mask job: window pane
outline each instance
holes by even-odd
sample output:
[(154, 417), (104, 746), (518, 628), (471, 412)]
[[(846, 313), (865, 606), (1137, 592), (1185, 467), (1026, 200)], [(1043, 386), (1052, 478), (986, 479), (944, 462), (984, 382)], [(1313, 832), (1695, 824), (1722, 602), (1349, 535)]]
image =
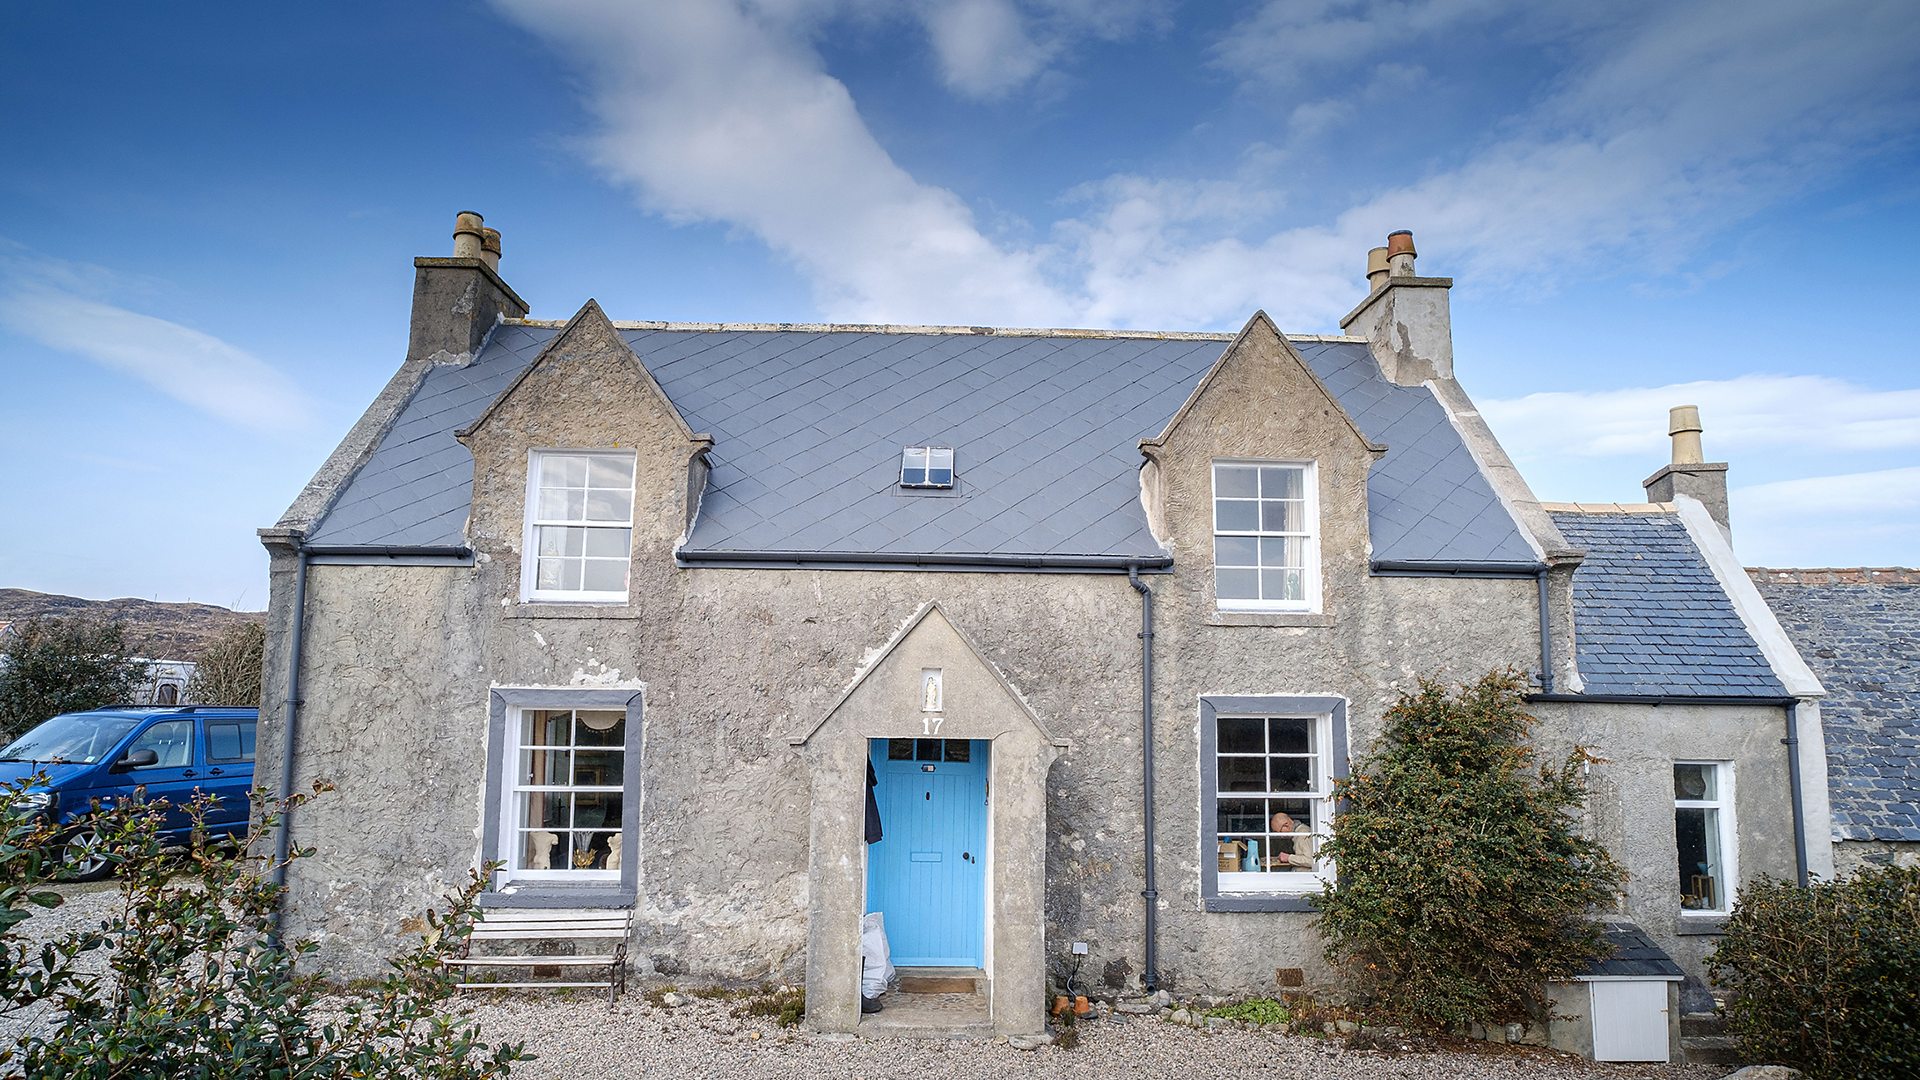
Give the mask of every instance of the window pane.
[(1263, 721), (1255, 718), (1220, 717), (1218, 721), (1218, 750), (1223, 753), (1265, 753), (1265, 746), (1263, 740)]
[(525, 713), (521, 741), (523, 746), (564, 746), (570, 743), (569, 731), (572, 723), (572, 712), (568, 710), (551, 711), (537, 710)]
[(924, 485), (927, 480), (927, 471), (923, 468), (903, 469), (901, 483), (908, 485)]
[(546, 487), (580, 487), (585, 485), (587, 472), (587, 457), (571, 455), (546, 455), (542, 457), (541, 476), (541, 486)]
[(1265, 802), (1258, 799), (1219, 799), (1215, 831), (1224, 836), (1259, 832), (1265, 830)]
[(589, 559), (584, 561), (584, 568), (582, 588), (590, 592), (625, 592), (628, 565), (627, 560)]
[(944, 741), (944, 760), (953, 763), (970, 763), (971, 753), (970, 741), (957, 739)]
[(1268, 721), (1270, 744), (1270, 751), (1274, 753), (1311, 753), (1310, 735), (1313, 721), (1299, 718), (1275, 718)]
[(928, 464), (930, 469), (938, 469), (951, 470), (953, 464), (954, 452), (952, 448), (931, 448), (928, 453)]
[(1268, 500), (1260, 502), (1261, 514), (1261, 527), (1264, 532), (1298, 532), (1305, 531), (1304, 516), (1304, 504), (1297, 502)]
[(251, 753), (243, 751), (239, 724), (228, 722), (207, 724), (208, 762), (215, 763), (237, 762), (250, 759)]
[(1721, 860), (1719, 825), (1719, 810), (1712, 808), (1678, 808), (1675, 815), (1679, 869), (1679, 884), (1684, 908), (1704, 910), (1722, 910), (1725, 906), (1727, 884)]
[(952, 484), (952, 471), (948, 468), (935, 468), (928, 471), (928, 482), (935, 485), (948, 486)]
[(618, 751), (591, 751), (583, 750), (573, 753), (573, 766), (572, 783), (581, 786), (616, 786), (622, 784), (625, 753)]
[(150, 768), (190, 768), (193, 762), (194, 722), (190, 719), (157, 723), (149, 728), (129, 745), (127, 754), (142, 750), (153, 750), (158, 761)]
[(558, 556), (568, 554), (568, 534), (577, 530), (554, 526), (542, 526), (537, 529), (537, 549), (539, 554), (545, 556)]
[(1315, 790), (1312, 780), (1312, 763), (1310, 758), (1270, 757), (1270, 790), (1300, 792)]
[(916, 447), (903, 450), (903, 469), (919, 469), (924, 470), (928, 465), (928, 456), (927, 449), (923, 447)]
[(1304, 542), (1301, 538), (1263, 538), (1258, 539), (1260, 561), (1261, 565), (1271, 568), (1300, 568), (1303, 564), (1305, 551)]
[(1316, 831), (1319, 824), (1316, 811), (1318, 805), (1314, 800), (1297, 798), (1291, 799), (1275, 799), (1269, 801), (1269, 826), (1278, 831), (1285, 831), (1274, 825), (1271, 814), (1286, 813), (1294, 822), (1294, 832), (1309, 832)]
[(1218, 758), (1218, 790), (1222, 792), (1266, 791), (1266, 774), (1265, 759), (1260, 757), (1223, 757)]
[(535, 870), (564, 869), (567, 849), (564, 841), (567, 834), (550, 830), (529, 830), (522, 833), (521, 858), (521, 868)]
[(597, 829), (608, 826), (617, 828), (620, 822), (622, 797), (619, 793), (605, 792), (585, 792), (574, 796), (574, 807), (573, 826), (577, 829)]
[(910, 739), (897, 738), (888, 740), (887, 760), (913, 760), (914, 741)]
[(937, 762), (941, 760), (941, 739), (917, 739), (916, 744), (916, 760), (924, 762)]
[(520, 823), (522, 828), (554, 828), (561, 829), (568, 828), (569, 794), (562, 792), (528, 792), (521, 794), (523, 812)]
[(1302, 481), (1304, 472), (1297, 467), (1276, 467), (1270, 466), (1260, 468), (1260, 494), (1262, 498), (1298, 500), (1304, 497)]
[(1700, 801), (1714, 801), (1718, 800), (1717, 787), (1717, 768), (1709, 764), (1676, 764), (1674, 768), (1675, 794), (1676, 799)]
[(564, 786), (569, 783), (570, 753), (564, 750), (532, 749), (522, 749), (518, 784), (534, 786)]
[(595, 456), (589, 460), (588, 484), (593, 487), (629, 490), (632, 485), (633, 459), (625, 456)]
[(1215, 554), (1214, 561), (1217, 566), (1233, 566), (1250, 567), (1257, 566), (1257, 546), (1259, 541), (1252, 537), (1239, 537), (1217, 536), (1215, 540)]
[(1297, 570), (1262, 570), (1261, 597), (1270, 600), (1304, 601), (1303, 574)]
[(584, 520), (602, 522), (630, 522), (632, 517), (632, 495), (625, 491), (590, 490), (586, 493)]
[(583, 530), (585, 535), (583, 551), (585, 555), (593, 557), (611, 557), (624, 559), (629, 553), (630, 529), (614, 529), (596, 528)]
[(1252, 532), (1257, 530), (1259, 522), (1258, 503), (1248, 500), (1216, 499), (1216, 531), (1235, 532)]
[(1216, 570), (1216, 596), (1223, 600), (1240, 599), (1258, 599), (1258, 580), (1259, 572), (1254, 570)]
[(618, 711), (582, 711), (578, 712), (578, 723), (574, 730), (574, 741), (582, 747), (597, 746), (624, 747), (626, 714)]
[(1242, 497), (1251, 498), (1257, 495), (1255, 468), (1250, 466), (1215, 465), (1215, 497)]

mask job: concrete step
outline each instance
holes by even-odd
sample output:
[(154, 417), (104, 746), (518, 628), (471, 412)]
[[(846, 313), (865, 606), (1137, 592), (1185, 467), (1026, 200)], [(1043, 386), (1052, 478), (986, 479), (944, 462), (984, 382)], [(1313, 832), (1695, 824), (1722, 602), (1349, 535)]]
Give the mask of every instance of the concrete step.
[(1744, 1059), (1738, 1049), (1737, 1041), (1733, 1037), (1724, 1035), (1683, 1036), (1681, 1040), (1682, 1059), (1687, 1064), (1726, 1065), (1742, 1063)]
[(1683, 1038), (1690, 1036), (1718, 1036), (1726, 1034), (1726, 1024), (1724, 1016), (1718, 1013), (1682, 1013), (1680, 1021), (1680, 1032)]
[(985, 972), (978, 968), (964, 967), (917, 967), (897, 969), (899, 994), (986, 994), (988, 982)]
[(973, 1040), (992, 1039), (993, 1033), (986, 997), (978, 994), (890, 993), (882, 997), (882, 1012), (861, 1015), (857, 1033), (862, 1036), (938, 1040), (952, 1039)]

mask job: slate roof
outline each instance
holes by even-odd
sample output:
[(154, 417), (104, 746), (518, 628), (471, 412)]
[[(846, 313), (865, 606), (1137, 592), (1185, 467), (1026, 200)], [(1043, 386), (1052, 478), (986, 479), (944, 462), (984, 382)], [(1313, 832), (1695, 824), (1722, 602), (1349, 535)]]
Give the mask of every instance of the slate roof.
[(1828, 692), (1820, 708), (1826, 743), (1832, 820), (1837, 839), (1920, 842), (1920, 570), (1797, 570), (1753, 569), (1749, 573), (1786, 632)]
[[(708, 487), (685, 553), (693, 557), (794, 552), (858, 559), (862, 555), (1053, 555), (1159, 557), (1139, 499), (1140, 439), (1156, 436), (1229, 343), (1225, 337), (813, 329), (668, 328), (620, 330), (694, 430), (715, 436)], [(1532, 568), (1537, 558), (1429, 390), (1388, 383), (1364, 343), (1302, 339), (1294, 345), (1370, 439), (1389, 448), (1370, 473), (1369, 499), (1375, 560), (1395, 562), (1478, 562)], [(472, 460), (451, 433), (477, 417), (558, 332), (557, 327), (511, 323), (499, 327), (471, 365), (431, 368), (376, 448), (307, 537), (314, 546), (433, 547), (461, 545), (470, 497)], [(958, 483), (953, 492), (902, 494), (897, 487), (900, 449), (913, 444), (953, 445)]]
[(1611, 954), (1590, 964), (1579, 974), (1583, 977), (1636, 977), (1666, 979), (1684, 978), (1684, 972), (1665, 951), (1634, 923), (1615, 923), (1608, 925), (1603, 938), (1614, 948)]
[(1715, 697), (1785, 697), (1785, 691), (1680, 519), (1673, 513), (1604, 513), (1553, 510), (1552, 519), (1569, 542), (1588, 552), (1572, 579), (1577, 662), (1586, 693)]

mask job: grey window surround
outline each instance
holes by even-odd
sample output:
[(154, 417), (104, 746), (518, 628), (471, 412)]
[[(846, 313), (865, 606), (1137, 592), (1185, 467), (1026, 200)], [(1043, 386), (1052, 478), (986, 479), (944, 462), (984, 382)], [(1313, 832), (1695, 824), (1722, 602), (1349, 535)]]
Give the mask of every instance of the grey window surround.
[(487, 767), (482, 842), (482, 861), (491, 861), (501, 856), (500, 811), (504, 788), (508, 712), (514, 708), (626, 709), (626, 762), (621, 829), (627, 839), (618, 882), (566, 882), (544, 881), (510, 883), (505, 890), (483, 893), (481, 907), (580, 908), (632, 906), (637, 892), (639, 810), (642, 793), (644, 690), (632, 688), (529, 688), (497, 687), (490, 690)]
[(1217, 790), (1217, 771), (1214, 765), (1217, 749), (1217, 722), (1219, 715), (1314, 716), (1330, 715), (1331, 735), (1325, 758), (1330, 780), (1349, 776), (1348, 756), (1347, 699), (1329, 695), (1203, 695), (1200, 700), (1200, 788), (1202, 815), (1199, 851), (1202, 909), (1208, 912), (1312, 912), (1309, 893), (1220, 892), (1212, 822)]

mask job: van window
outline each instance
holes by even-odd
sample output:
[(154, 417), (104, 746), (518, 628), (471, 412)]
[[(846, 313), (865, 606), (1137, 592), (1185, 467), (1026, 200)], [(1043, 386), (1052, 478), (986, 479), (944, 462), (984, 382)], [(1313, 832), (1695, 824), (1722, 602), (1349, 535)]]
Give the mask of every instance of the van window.
[(255, 753), (255, 732), (256, 722), (252, 720), (207, 720), (208, 763), (213, 764), (244, 763), (253, 762)]
[(146, 748), (155, 751), (158, 761), (151, 768), (186, 768), (192, 765), (193, 720), (173, 720), (157, 723), (138, 736), (128, 748), (127, 755)]

